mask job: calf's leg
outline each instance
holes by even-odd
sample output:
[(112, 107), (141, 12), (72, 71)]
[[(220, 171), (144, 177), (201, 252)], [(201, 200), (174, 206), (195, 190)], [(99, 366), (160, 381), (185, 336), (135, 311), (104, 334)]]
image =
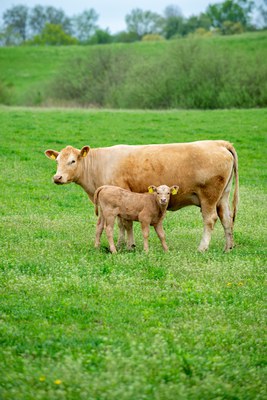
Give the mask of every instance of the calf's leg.
[(120, 247), (123, 245), (124, 245), (125, 241), (125, 228), (123, 222), (123, 221), (119, 216), (118, 218), (119, 235), (118, 237), (117, 246)]
[(159, 222), (154, 228), (160, 240), (164, 251), (168, 251), (168, 248), (165, 237), (165, 233), (163, 227), (162, 222)]
[(117, 251), (114, 242), (113, 232), (114, 230), (115, 217), (113, 216), (109, 216), (105, 218), (105, 229), (109, 244), (111, 253), (116, 253)]
[(97, 249), (100, 245), (100, 240), (104, 227), (104, 219), (102, 213), (101, 213), (98, 219), (96, 229), (95, 246)]
[(149, 248), (148, 242), (149, 234), (149, 224), (144, 222), (142, 222), (141, 225), (142, 231), (144, 242), (144, 251), (147, 252), (148, 252)]

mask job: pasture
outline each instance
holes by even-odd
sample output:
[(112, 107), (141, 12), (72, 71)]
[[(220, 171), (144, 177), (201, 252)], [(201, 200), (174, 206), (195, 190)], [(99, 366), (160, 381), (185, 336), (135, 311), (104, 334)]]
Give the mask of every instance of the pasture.
[[(0, 398), (7, 400), (66, 399), (130, 400), (143, 399), (171, 400), (204, 399), (266, 399), (266, 312), (265, 280), (266, 274), (266, 165), (267, 109), (208, 111), (103, 111), (7, 108), (0, 107), (0, 168), (1, 239), (0, 258), (1, 299), (0, 330), (1, 345), (0, 358)], [(148, 255), (142, 251), (143, 244), (140, 226), (135, 224), (136, 250), (131, 252), (123, 249), (115, 256), (105, 251), (108, 244), (104, 233), (100, 251), (93, 249), (96, 219), (94, 208), (81, 188), (74, 184), (58, 187), (50, 180), (56, 169), (55, 163), (45, 157), (43, 151), (49, 148), (59, 150), (69, 144), (79, 148), (87, 144), (94, 148), (122, 143), (135, 144), (193, 141), (201, 139), (224, 139), (233, 142), (239, 155), (240, 201), (234, 233), (236, 246), (231, 253), (223, 254), (224, 236), (222, 226), (217, 222), (209, 251), (201, 255), (196, 250), (202, 234), (202, 222), (199, 208), (189, 207), (174, 213), (168, 212), (164, 224), (169, 252), (164, 254), (154, 231), (150, 233), (150, 251)]]

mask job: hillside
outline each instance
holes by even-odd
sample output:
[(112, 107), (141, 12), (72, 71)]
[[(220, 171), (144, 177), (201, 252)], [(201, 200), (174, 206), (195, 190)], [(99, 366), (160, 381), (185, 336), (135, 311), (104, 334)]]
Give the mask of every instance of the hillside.
[[(36, 105), (47, 104), (54, 96), (49, 89), (51, 84), (57, 77), (65, 74), (65, 68), (71, 72), (72, 79), (76, 72), (69, 63), (76, 59), (92, 59), (101, 52), (109, 51), (116, 55), (123, 53), (124, 59), (131, 59), (135, 65), (140, 65), (141, 72), (144, 66), (149, 65), (151, 70), (152, 64), (161, 60), (164, 64), (164, 56), (179, 45), (191, 46), (195, 43), (201, 43), (201, 47), (206, 50), (206, 58), (211, 57), (216, 52), (221, 52), (221, 58), (234, 57), (240, 61), (241, 70), (246, 65), (250, 64), (254, 66), (256, 72), (260, 64), (263, 70), (265, 64), (264, 75), (266, 71), (267, 47), (267, 32), (258, 32), (256, 33), (248, 33), (240, 35), (199, 39), (181, 39), (173, 41), (157, 42), (140, 42), (129, 44), (120, 44), (96, 46), (30, 47), (12, 47), (0, 48), (0, 102), (15, 105)], [(1, 97), (1, 88), (9, 95)], [(118, 104), (119, 107), (124, 108), (123, 104)], [(108, 79), (115, 79), (113, 76)], [(132, 108), (131, 104), (127, 106)]]

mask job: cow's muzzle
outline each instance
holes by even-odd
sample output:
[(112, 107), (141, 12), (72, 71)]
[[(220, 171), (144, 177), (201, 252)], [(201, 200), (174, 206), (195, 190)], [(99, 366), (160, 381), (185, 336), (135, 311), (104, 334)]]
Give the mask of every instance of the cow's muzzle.
[(62, 179), (62, 175), (54, 175), (53, 180), (55, 184), (63, 184)]

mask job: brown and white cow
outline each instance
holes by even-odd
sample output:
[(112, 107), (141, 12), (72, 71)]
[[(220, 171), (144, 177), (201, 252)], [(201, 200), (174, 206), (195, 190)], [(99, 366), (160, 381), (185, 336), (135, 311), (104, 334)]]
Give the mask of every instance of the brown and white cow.
[[(214, 224), (219, 217), (224, 228), (226, 241), (225, 251), (230, 250), (233, 246), (233, 226), (237, 210), (239, 189), (238, 178), (238, 163), (237, 154), (232, 144), (224, 140), (200, 141), (188, 143), (140, 145), (133, 146), (125, 145), (118, 145), (111, 147), (91, 149), (88, 145), (79, 150), (68, 146), (59, 152), (49, 149), (45, 153), (48, 158), (56, 160), (57, 164), (57, 171), (53, 179), (56, 184), (63, 184), (74, 182), (81, 186), (86, 192), (92, 202), (95, 190), (99, 187), (107, 184), (121, 187), (139, 193), (144, 193), (152, 182), (157, 186), (164, 184), (170, 186), (179, 183), (179, 193), (171, 198), (168, 209), (174, 211), (189, 205), (194, 205), (201, 208), (204, 225), (203, 236), (199, 246), (199, 251), (204, 251), (208, 249)], [(235, 176), (235, 188), (233, 198), (233, 211), (230, 210), (229, 199), (233, 176)]]

